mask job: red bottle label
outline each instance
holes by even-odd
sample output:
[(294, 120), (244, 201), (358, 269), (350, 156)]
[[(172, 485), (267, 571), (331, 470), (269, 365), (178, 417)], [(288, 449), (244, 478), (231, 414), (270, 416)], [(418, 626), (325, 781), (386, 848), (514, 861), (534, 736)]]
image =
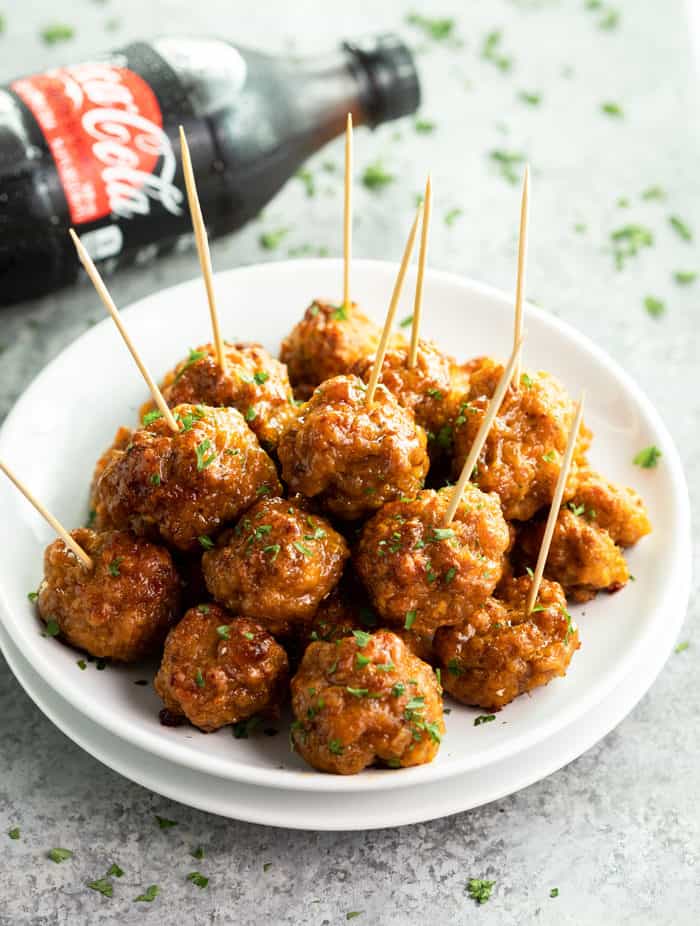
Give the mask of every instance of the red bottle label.
[(35, 117), (51, 150), (67, 200), (72, 224), (88, 223), (111, 215), (117, 219), (149, 214), (151, 198), (158, 200), (167, 211), (177, 215), (181, 212), (182, 192), (173, 185), (176, 161), (171, 142), (164, 130), (161, 109), (153, 90), (139, 75), (118, 63), (105, 61), (58, 69), (15, 81), (11, 86)]

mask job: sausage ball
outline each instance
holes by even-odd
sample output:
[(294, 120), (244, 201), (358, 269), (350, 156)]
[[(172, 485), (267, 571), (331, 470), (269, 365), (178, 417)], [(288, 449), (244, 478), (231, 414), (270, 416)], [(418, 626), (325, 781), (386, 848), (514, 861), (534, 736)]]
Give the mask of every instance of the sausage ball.
[(311, 620), (320, 602), (339, 581), (349, 550), (344, 538), (323, 518), (311, 515), (290, 501), (277, 497), (262, 499), (249, 509), (233, 530), (225, 534), (215, 548), (205, 553), (202, 562), (207, 587), (214, 598), (234, 612), (258, 619), (271, 633), (287, 633), (290, 624)]
[[(415, 367), (408, 366), (409, 348), (397, 348), (387, 351), (379, 380), (397, 399), (402, 406), (409, 408), (414, 412), (416, 422), (426, 430), (429, 439), (434, 441), (442, 428), (446, 425), (450, 412), (449, 398), (451, 390), (450, 369), (450, 359), (439, 350), (431, 341), (419, 341)], [(352, 372), (367, 382), (374, 366), (375, 356), (373, 354), (356, 362)]]
[[(274, 450), (282, 431), (294, 416), (294, 402), (291, 387), (285, 366), (275, 359), (259, 344), (232, 344), (224, 342), (225, 367), (222, 371), (217, 361), (213, 344), (205, 344), (190, 352), (163, 380), (161, 390), (168, 405), (172, 407), (184, 404), (217, 407), (234, 407), (241, 413), (266, 450)], [(142, 415), (151, 412), (155, 406), (149, 401), (142, 409)]]
[(162, 417), (155, 417), (132, 434), (130, 442), (124, 450), (114, 452), (97, 484), (95, 504), (98, 523), (132, 530), (136, 535), (158, 538), (181, 550), (193, 550), (208, 543), (208, 536), (235, 519), (263, 494), (278, 494), (280, 488), (274, 463), (262, 449), (237, 409), (182, 405), (173, 410), (181, 429), (175, 435)]
[(542, 580), (536, 605), (531, 614), (527, 616), (527, 599), (531, 586), (531, 578), (525, 576), (506, 582), (500, 592), (503, 597), (489, 599), (479, 614), (459, 625), (441, 628), (435, 635), (434, 647), (440, 661), (442, 683), (446, 692), (459, 702), (497, 712), (520, 694), (548, 683), (552, 678), (565, 675), (573, 654), (580, 646), (577, 629), (567, 610), (567, 603), (561, 586), (554, 582)]
[(608, 532), (614, 542), (620, 546), (625, 547), (633, 545), (644, 536), (651, 532), (651, 525), (643, 500), (633, 489), (617, 486), (589, 468), (579, 472), (573, 496), (568, 506), (573, 512), (586, 518)]
[(236, 617), (214, 604), (203, 604), (189, 610), (167, 637), (162, 660), (154, 685), (167, 710), (176, 716), (184, 716), (195, 726), (206, 732), (246, 719), (262, 711), (277, 710), (284, 698), (288, 682), (288, 660), (284, 649), (258, 624), (248, 619)]
[[(560, 383), (548, 373), (540, 372), (531, 375), (523, 374), (519, 388), (509, 387), (476, 464), (476, 482), (485, 492), (498, 492), (506, 520), (528, 520), (541, 508), (551, 502), (575, 412), (574, 404)], [(503, 366), (486, 357), (471, 373), (469, 389), (454, 421), (454, 442), (453, 475), (457, 479), (503, 372)], [(575, 484), (577, 468), (582, 461), (590, 439), (590, 432), (582, 425), (579, 435), (577, 449), (571, 469), (570, 484)]]
[[(306, 400), (321, 382), (341, 374), (347, 374), (357, 361), (376, 350), (381, 334), (379, 327), (372, 321), (353, 303), (347, 306), (338, 306), (315, 300), (307, 310), (303, 317), (281, 344), (280, 360), (287, 365), (291, 382), (297, 396)], [(405, 345), (405, 340), (397, 333), (391, 340), (392, 346)]]
[[(544, 573), (549, 578), (561, 583), (568, 597), (579, 602), (590, 600), (599, 591), (615, 592), (624, 586), (629, 578), (627, 564), (621, 551), (607, 531), (599, 526), (596, 522), (576, 513), (567, 507), (561, 509), (557, 519)], [(524, 527), (518, 536), (520, 551), (525, 554), (525, 561), (535, 565), (545, 528), (544, 522), (532, 522)]]
[(179, 613), (180, 581), (168, 551), (126, 532), (112, 531), (99, 533), (87, 528), (80, 528), (70, 534), (93, 561), (93, 569), (87, 569), (60, 538), (46, 548), (44, 559), (44, 577), (38, 593), (38, 612), (45, 622), (55, 621), (66, 642), (96, 657), (134, 663), (158, 649)]
[(496, 495), (483, 493), (473, 484), (468, 483), (455, 516), (448, 529), (442, 526), (454, 489), (424, 490), (416, 498), (389, 503), (364, 525), (354, 559), (357, 572), (367, 588), (376, 610), (387, 624), (425, 633), (434, 631), (442, 625), (459, 623), (484, 604), (501, 578), (510, 541), (510, 534)]
[(375, 511), (388, 501), (406, 495), (414, 495), (422, 486), (429, 467), (425, 433), (415, 422), (413, 412), (402, 407), (385, 387), (378, 385), (372, 405), (367, 405), (365, 384), (356, 376), (338, 376), (324, 382), (300, 410), (297, 419), (283, 434), (278, 447), (283, 479), (293, 491), (317, 500), (327, 511), (343, 520), (354, 520)]
[(352, 636), (334, 643), (314, 642), (306, 649), (300, 668), (292, 680), (292, 706), (295, 718), (291, 732), (292, 745), (308, 763), (318, 770), (339, 774), (356, 774), (374, 763), (396, 768), (431, 762), (437, 753), (444, 730), (441, 690), (433, 670), (410, 652), (396, 635), (388, 631), (373, 633), (357, 631)]

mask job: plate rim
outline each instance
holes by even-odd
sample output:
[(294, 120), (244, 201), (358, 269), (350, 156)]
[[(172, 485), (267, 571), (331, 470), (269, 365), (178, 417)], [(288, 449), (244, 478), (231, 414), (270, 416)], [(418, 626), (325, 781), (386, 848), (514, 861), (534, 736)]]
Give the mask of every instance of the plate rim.
[[(580, 717), (609, 693), (616, 685), (646, 639), (642, 637), (635, 640), (622, 661), (609, 672), (604, 684), (594, 685), (566, 715), (538, 723), (535, 740), (530, 729), (481, 753), (478, 763), (463, 757), (443, 766), (433, 764), (399, 770), (387, 775), (334, 776), (313, 772), (247, 766), (234, 758), (224, 759), (187, 748), (176, 740), (149, 740), (147, 731), (136, 728), (116, 715), (105, 714), (88, 699), (83, 699), (68, 679), (53, 671), (49, 654), (39, 647), (32, 648), (32, 658), (38, 661), (47, 684), (81, 713), (127, 742), (185, 767), (264, 787), (283, 787), (295, 791), (317, 790), (345, 792), (362, 792), (391, 789), (447, 779), (477, 768), (485, 768), (555, 734), (557, 730)], [(660, 415), (642, 389), (616, 361), (586, 335), (568, 323), (530, 303), (525, 303), (525, 321), (531, 315), (594, 357), (631, 397), (664, 447), (664, 464), (670, 471), (673, 496), (674, 521), (677, 525), (673, 571), (667, 576), (663, 596), (654, 610), (668, 613), (676, 583), (691, 561), (691, 540), (688, 490), (678, 450)], [(217, 285), (225, 285), (227, 279), (276, 273), (311, 274), (320, 266), (341, 268), (343, 262), (336, 258), (308, 258), (297, 260), (261, 263), (221, 271), (214, 276)], [(37, 374), (15, 402), (0, 430), (0, 448), (4, 446), (6, 433), (14, 426), (24, 399), (64, 361), (65, 355), (113, 324), (108, 317), (72, 341)], [(446, 271), (428, 269), (426, 273), (426, 283), (433, 279), (459, 289), (467, 299), (477, 294), (506, 303), (512, 301), (506, 293), (488, 284)], [(155, 299), (201, 286), (201, 278), (195, 278), (158, 290), (130, 304), (122, 310), (127, 320)], [(354, 273), (377, 272), (395, 275), (396, 262), (364, 259), (353, 262)], [(21, 621), (14, 619), (3, 591), (0, 587), (0, 620), (12, 639), (11, 625), (21, 626)], [(665, 628), (677, 631), (687, 610), (687, 599), (684, 608), (678, 610), (674, 624)]]

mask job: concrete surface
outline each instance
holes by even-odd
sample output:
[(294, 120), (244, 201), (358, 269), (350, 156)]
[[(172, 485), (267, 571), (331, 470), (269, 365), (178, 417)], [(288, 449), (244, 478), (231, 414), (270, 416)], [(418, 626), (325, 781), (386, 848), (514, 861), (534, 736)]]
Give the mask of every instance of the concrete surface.
[[(96, 50), (163, 31), (219, 34), (275, 51), (290, 47), (311, 52), (358, 33), (398, 28), (419, 48), (425, 92), (424, 116), (437, 124), (431, 135), (416, 134), (412, 121), (356, 136), (358, 169), (378, 157), (401, 179), (378, 195), (357, 187), (356, 254), (398, 256), (426, 167), (433, 170), (437, 196), (431, 254), (432, 264), (512, 287), (518, 193), (496, 170), (487, 153), (496, 148), (527, 152), (534, 172), (528, 292), (536, 301), (585, 330), (638, 380), (660, 409), (681, 449), (697, 507), (700, 460), (698, 369), (700, 280), (682, 288), (671, 279), (674, 270), (700, 270), (700, 189), (697, 78), (683, 3), (618, 1), (593, 11), (581, 0), (460, 3), (455, 0), (340, 4), (266, 2), (106, 2), (33, 0), (32, 4), (5, 3), (6, 30), (0, 38), (0, 79), (89, 56)], [(353, 835), (288, 832), (225, 821), (165, 801), (104, 768), (67, 740), (35, 709), (0, 659), (0, 924), (205, 923), (340, 924), (355, 910), (357, 924), (490, 923), (686, 925), (699, 922), (700, 753), (697, 601), (682, 635), (691, 645), (671, 658), (663, 674), (631, 716), (595, 748), (560, 772), (510, 798), (457, 817), (403, 829)], [(102, 314), (91, 290), (84, 287), (1, 313), (0, 413), (4, 414), (37, 370)], [(257, 223), (212, 247), (215, 268), (284, 257), (287, 246), (324, 245), (337, 254), (340, 240), (338, 189), (306, 199), (301, 183), (292, 180)], [(115, 277), (111, 287), (118, 305), (197, 274), (196, 257), (188, 254)], [(655, 231), (656, 243), (617, 273), (609, 250), (610, 232), (630, 222), (648, 224)], [(461, 46), (424, 39), (403, 21), (414, 8), (430, 16), (456, 16)], [(495, 27), (503, 30), (502, 49), (514, 59), (508, 73), (481, 57), (484, 36)], [(126, 871), (110, 901), (83, 886), (114, 862)], [(40, 28), (57, 19), (77, 27), (74, 40), (48, 48), (38, 38)], [(470, 876), (497, 881), (490, 903), (478, 908), (464, 891)], [(271, 254), (258, 246), (261, 230), (293, 226), (284, 247)], [(667, 223), (675, 212), (695, 230), (694, 242), (683, 241)], [(134, 904), (131, 899), (152, 882), (162, 887), (154, 904)], [(665, 301), (665, 317), (652, 319), (642, 305), (647, 294)], [(44, 853), (55, 845), (72, 848), (75, 858), (58, 866)], [(666, 202), (640, 200), (640, 192), (656, 184), (667, 190)], [(199, 889), (184, 878), (195, 867), (211, 878), (208, 889)], [(162, 833), (153, 823), (153, 812), (178, 820), (178, 828)], [(599, 28), (612, 5), (621, 13), (617, 29)], [(519, 91), (542, 92), (537, 107), (520, 101)], [(601, 113), (604, 101), (621, 105), (623, 119)], [(201, 843), (207, 859), (195, 863), (188, 850)], [(453, 207), (464, 210), (450, 227), (442, 219)], [(22, 829), (19, 842), (4, 836), (15, 825)], [(339, 144), (327, 154), (342, 159)]]

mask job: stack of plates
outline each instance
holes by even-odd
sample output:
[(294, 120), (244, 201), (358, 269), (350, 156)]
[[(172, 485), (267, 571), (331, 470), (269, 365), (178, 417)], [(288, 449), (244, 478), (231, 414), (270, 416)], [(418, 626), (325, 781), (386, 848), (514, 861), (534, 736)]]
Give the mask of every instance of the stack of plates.
[[(509, 794), (547, 775), (581, 754), (622, 720), (650, 686), (667, 657), (685, 613), (690, 584), (690, 547), (687, 491), (678, 455), (664, 426), (644, 395), (607, 356), (575, 331), (535, 308), (527, 307), (525, 367), (549, 370), (564, 381), (573, 396), (587, 389), (586, 423), (595, 431), (591, 462), (612, 479), (639, 489), (647, 504), (655, 531), (629, 553), (630, 570), (637, 578), (621, 592), (571, 609), (583, 641), (567, 677), (510, 704), (491, 723), (474, 726), (475, 712), (453, 703), (440, 755), (431, 765), (396, 771), (371, 770), (350, 778), (314, 773), (290, 752), (284, 728), (279, 736), (235, 740), (228, 728), (207, 736), (190, 727), (168, 728), (158, 724), (159, 702), (151, 687), (132, 684), (154, 673), (143, 667), (78, 668), (78, 653), (43, 635), (27, 595), (40, 581), (42, 549), (52, 539), (41, 519), (5, 481), (0, 486), (2, 563), (0, 567), (0, 646), (14, 674), (36, 704), (64, 733), (101, 761), (127, 777), (170, 798), (215, 813), (252, 822), (313, 829), (362, 829), (416, 822), (455, 813)], [(0, 455), (63, 522), (72, 525), (84, 522), (92, 467), (120, 424), (133, 422), (144, 396), (141, 382), (110, 321), (105, 321), (82, 336), (41, 373), (15, 406), (0, 435)], [(273, 352), (311, 299), (336, 293), (342, 269), (337, 261), (300, 261), (247, 268), (218, 275), (216, 283), (222, 324), (229, 340), (258, 340)], [(459, 357), (509, 353), (513, 308), (506, 297), (481, 285), (433, 272), (426, 277), (424, 334)], [(159, 375), (209, 336), (202, 284), (196, 280), (145, 299), (124, 313), (130, 332), (152, 370)], [(386, 263), (358, 262), (353, 266), (353, 298), (379, 321), (389, 298), (396, 268)], [(662, 462), (655, 470), (640, 470), (630, 462), (636, 451), (653, 443), (662, 449)]]

